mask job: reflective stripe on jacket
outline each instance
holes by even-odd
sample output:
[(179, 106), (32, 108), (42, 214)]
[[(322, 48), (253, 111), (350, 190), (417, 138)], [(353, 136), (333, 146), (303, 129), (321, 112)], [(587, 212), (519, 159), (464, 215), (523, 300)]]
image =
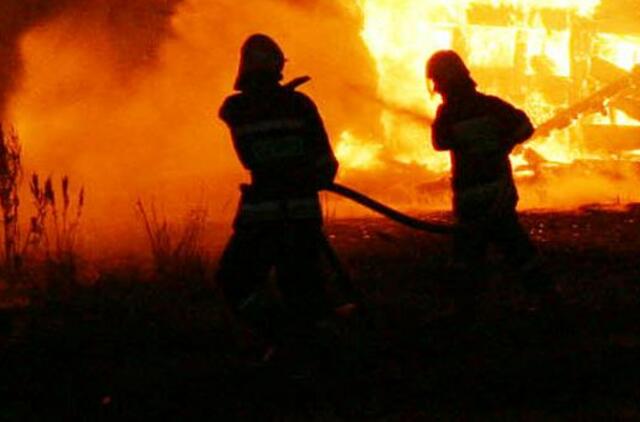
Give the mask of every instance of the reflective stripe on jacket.
[(329, 142), (323, 123), (313, 101), (308, 96), (276, 84), (233, 95), (226, 99), (220, 110), (220, 116), (230, 129), (235, 150), (244, 167), (251, 172), (252, 185), (271, 201), (286, 198), (307, 197), (333, 181), (338, 165)]
[(276, 200), (253, 201), (248, 200), (244, 194), (240, 201), (234, 224), (239, 225), (250, 224), (264, 222), (275, 222), (291, 220), (311, 220), (322, 221), (322, 209), (317, 195), (313, 197), (291, 198)]

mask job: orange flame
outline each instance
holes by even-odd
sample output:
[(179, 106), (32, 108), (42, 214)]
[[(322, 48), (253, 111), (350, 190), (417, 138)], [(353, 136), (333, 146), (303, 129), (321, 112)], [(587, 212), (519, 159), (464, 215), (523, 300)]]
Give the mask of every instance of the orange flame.
[[(481, 74), (478, 81), (481, 90), (502, 96), (527, 112), (535, 123), (542, 123), (561, 109), (590, 91), (575, 73), (575, 32), (582, 22), (594, 17), (600, 1), (566, 0), (562, 1), (514, 0), (446, 0), (434, 1), (410, 0), (399, 2), (388, 0), (356, 0), (363, 16), (362, 37), (374, 60), (378, 74), (377, 95), (389, 103), (412, 109), (425, 115), (433, 115), (440, 101), (439, 97), (430, 97), (425, 86), (424, 65), (430, 55), (439, 49), (455, 49), (464, 54), (473, 72)], [(379, 117), (385, 133), (382, 148), (386, 157), (399, 162), (424, 166), (429, 172), (442, 173), (449, 169), (448, 157), (431, 150), (428, 125), (412, 121), (387, 109)], [(553, 132), (551, 136), (533, 141), (527, 146), (549, 165), (569, 164), (584, 159), (608, 160), (610, 156), (586, 150), (576, 140), (579, 136), (575, 129)], [(628, 71), (640, 62), (640, 37), (626, 36), (594, 32), (590, 52)], [(587, 121), (594, 123), (638, 126), (640, 122), (617, 110), (608, 116), (590, 116)], [(360, 148), (363, 155), (371, 145), (350, 136), (339, 141), (338, 148), (345, 144), (350, 152), (341, 157), (348, 167), (351, 160), (361, 160), (354, 148)], [(512, 160), (520, 175), (531, 176), (529, 158), (517, 154)], [(554, 101), (549, 100), (550, 79), (565, 85), (556, 89), (557, 93), (567, 92)], [(557, 22), (548, 22), (549, 11), (555, 13)], [(637, 160), (637, 154), (626, 153), (626, 159)], [(570, 95), (568, 86), (575, 85), (578, 92)], [(532, 85), (536, 80), (543, 85), (542, 90)], [(517, 93), (526, 85), (526, 95)], [(500, 25), (490, 22), (501, 18)]]
[[(572, 24), (594, 16), (599, 0), (424, 0), (278, 1), (192, 0), (180, 3), (170, 22), (173, 35), (157, 47), (154, 65), (133, 72), (112, 53), (115, 44), (128, 44), (76, 15), (65, 12), (29, 30), (20, 40), (25, 78), (9, 105), (8, 116), (16, 125), (23, 141), (27, 171), (69, 175), (72, 182), (87, 186), (87, 214), (114, 233), (133, 217), (131, 210), (137, 196), (158, 196), (172, 215), (203, 195), (210, 198), (211, 216), (227, 221), (233, 216), (238, 184), (245, 176), (235, 156), (225, 127), (217, 120), (216, 111), (225, 96), (230, 94), (240, 45), (249, 33), (266, 32), (279, 41), (288, 57), (286, 78), (310, 74), (314, 80), (302, 88), (315, 100), (329, 130), (341, 163), (341, 177), (348, 179), (357, 173), (370, 172), (365, 189), (387, 186), (392, 174), (404, 196), (411, 200), (424, 172), (438, 180), (446, 178), (449, 165), (448, 155), (432, 151), (427, 119), (434, 114), (440, 98), (428, 96), (423, 67), (430, 54), (442, 48), (461, 49), (484, 91), (502, 96), (525, 110), (539, 124), (595, 87), (584, 82), (569, 99), (567, 86), (575, 81)], [(551, 166), (586, 158), (606, 160), (610, 156), (581, 147), (578, 126), (532, 142), (529, 146)], [(640, 61), (639, 37), (593, 32), (592, 53), (628, 71)], [(639, 125), (637, 121), (617, 111), (609, 116), (589, 116), (590, 124)], [(531, 159), (523, 154), (513, 158), (523, 175), (531, 175)], [(640, 160), (634, 148), (625, 152), (624, 160)], [(544, 204), (565, 204), (562, 194)], [(547, 22), (548, 11), (557, 12), (557, 22)], [(605, 183), (597, 195), (616, 189)], [(139, 27), (134, 19), (123, 26)], [(548, 91), (561, 97), (552, 101)]]

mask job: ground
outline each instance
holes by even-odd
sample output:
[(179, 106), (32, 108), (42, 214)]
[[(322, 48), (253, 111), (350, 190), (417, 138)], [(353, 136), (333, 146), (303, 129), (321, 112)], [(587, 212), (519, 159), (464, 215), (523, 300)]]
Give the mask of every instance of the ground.
[(230, 420), (329, 421), (337, 420), (402, 421), (441, 419), (639, 419), (640, 409), (640, 205), (614, 208), (587, 207), (574, 212), (525, 212), (522, 219), (540, 247), (541, 255), (557, 283), (562, 303), (552, 309), (535, 312), (527, 310), (527, 297), (511, 274), (505, 272), (498, 257), (492, 257), (495, 270), (479, 297), (480, 308), (475, 317), (456, 314), (450, 292), (451, 272), (447, 265), (450, 244), (446, 238), (414, 232), (382, 219), (373, 218), (330, 221), (326, 230), (366, 301), (362, 311), (349, 319), (331, 321), (315, 337), (283, 350), (265, 365), (240, 352), (214, 286), (139, 283), (115, 272), (86, 287), (27, 306), (5, 307), (0, 314), (0, 401), (0, 420), (40, 420), (58, 417), (62, 420)]

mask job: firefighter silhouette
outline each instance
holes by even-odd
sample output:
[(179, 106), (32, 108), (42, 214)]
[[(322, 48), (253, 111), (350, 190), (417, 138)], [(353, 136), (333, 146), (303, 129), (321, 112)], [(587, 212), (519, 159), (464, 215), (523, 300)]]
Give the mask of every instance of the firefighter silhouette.
[(516, 210), (518, 196), (512, 173), (509, 155), (514, 147), (531, 137), (534, 131), (532, 124), (525, 113), (499, 98), (478, 92), (468, 69), (458, 54), (450, 50), (436, 52), (427, 62), (426, 75), (430, 90), (441, 95), (443, 102), (438, 109), (432, 128), (432, 144), (436, 151), (450, 151), (452, 170), (453, 210), (457, 222), (472, 229), (454, 234), (454, 265), (462, 279), (462, 294), (473, 295), (485, 277), (487, 249), (490, 243), (497, 246), (511, 265), (517, 270), (526, 289), (531, 293), (546, 295), (552, 290), (550, 278), (543, 269), (536, 249), (527, 233), (520, 223)]
[[(241, 198), (234, 223), (234, 231), (221, 258), (218, 279), (233, 313), (261, 337), (277, 342), (294, 326), (302, 330), (312, 326), (329, 311), (329, 302), (325, 293), (322, 263), (323, 245), (328, 245), (322, 229), (323, 223), (318, 191), (333, 182), (338, 166), (320, 116), (313, 101), (305, 95), (295, 91), (296, 84), (309, 80), (305, 77), (286, 85), (281, 84), (285, 58), (279, 46), (266, 35), (256, 34), (249, 37), (242, 47), (239, 69), (234, 88), (239, 92), (226, 98), (218, 114), (229, 127), (237, 156), (251, 176), (251, 184), (241, 185)], [(260, 293), (274, 269), (282, 306), (265, 306)]]

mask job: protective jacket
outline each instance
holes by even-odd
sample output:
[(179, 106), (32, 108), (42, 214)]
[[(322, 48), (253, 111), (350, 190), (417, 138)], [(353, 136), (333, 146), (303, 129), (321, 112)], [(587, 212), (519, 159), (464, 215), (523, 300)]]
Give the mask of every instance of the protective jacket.
[(231, 96), (226, 99), (219, 112), (220, 117), (229, 127), (236, 152), (242, 164), (251, 174), (251, 185), (243, 187), (242, 198), (235, 225), (262, 221), (274, 221), (286, 219), (310, 219), (321, 220), (321, 210), (316, 191), (333, 182), (337, 169), (337, 163), (321, 119), (313, 101), (303, 94), (275, 82), (258, 86)]
[(454, 205), (455, 209), (474, 207), (485, 208), (495, 206), (498, 199), (502, 201), (500, 207), (515, 207), (517, 197), (509, 155), (514, 147), (530, 137), (534, 131), (529, 119), (525, 113), (497, 97), (486, 95), (471, 89), (464, 95), (450, 97), (439, 107), (432, 129), (432, 142), (435, 149), (440, 151), (449, 150), (451, 155), (452, 169), (452, 183), (454, 194)]

